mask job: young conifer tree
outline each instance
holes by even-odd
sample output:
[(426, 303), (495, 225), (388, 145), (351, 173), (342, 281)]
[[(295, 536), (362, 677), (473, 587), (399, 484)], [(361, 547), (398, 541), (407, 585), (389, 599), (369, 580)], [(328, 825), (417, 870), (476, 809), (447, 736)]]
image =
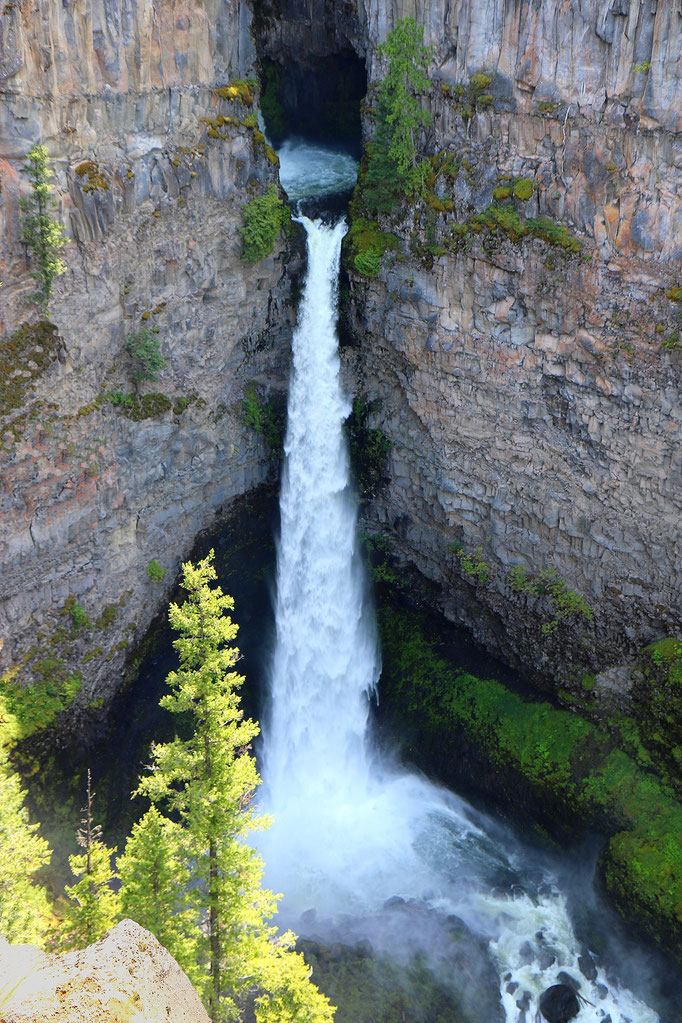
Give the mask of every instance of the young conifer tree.
[(126, 347), (127, 351), (135, 361), (136, 367), (132, 375), (135, 386), (146, 381), (155, 381), (160, 371), (167, 367), (168, 363), (161, 354), (161, 347), (159, 339), (148, 328), (144, 327), (136, 332), (129, 335)]
[(375, 136), (370, 146), (367, 179), (368, 200), (371, 207), (380, 212), (390, 212), (395, 202), (395, 194), (411, 195), (423, 188), (423, 173), (418, 157), (419, 133), (431, 123), (431, 114), (422, 108), (420, 97), (431, 86), (427, 73), (433, 50), (423, 44), (423, 26), (418, 26), (414, 18), (407, 17), (398, 21), (379, 49), (380, 55), (387, 59), (386, 72), (379, 84)]
[(106, 846), (102, 841), (100, 825), (93, 825), (92, 808), (94, 796), (91, 786), (91, 774), (88, 768), (87, 781), (87, 802), (83, 812), (82, 826), (77, 833), (78, 844), (83, 848), (83, 853), (69, 857), (69, 865), (77, 881), (74, 885), (66, 887), (66, 892), (71, 901), (59, 934), (60, 945), (67, 948), (83, 948), (101, 938), (114, 924), (118, 916), (119, 900), (110, 883), (118, 878), (112, 868), (112, 856), (115, 851)]
[[(169, 710), (191, 716), (194, 726), (192, 736), (154, 747), (152, 774), (142, 781), (138, 791), (162, 806), (181, 824), (184, 860), (191, 867), (192, 883), (184, 898), (194, 903), (196, 924), (193, 930), (196, 969), (191, 972), (214, 1022), (234, 1019), (245, 999), (254, 996), (258, 1023), (330, 1023), (334, 1014), (326, 998), (309, 982), (309, 972), (301, 956), (291, 951), (292, 934), (276, 937), (276, 929), (267, 922), (276, 910), (276, 896), (261, 887), (262, 862), (244, 840), (250, 832), (268, 823), (253, 810), (251, 799), (259, 780), (254, 760), (248, 751), (259, 726), (242, 716), (238, 691), (244, 679), (233, 670), (239, 653), (232, 645), (238, 626), (229, 619), (233, 599), (210, 585), (216, 577), (212, 553), (197, 565), (183, 564), (183, 585), (188, 595), (183, 605), (171, 604), (169, 615), (171, 624), (180, 634), (174, 645), (179, 655), (180, 667), (167, 677), (170, 692), (160, 703)], [(175, 892), (169, 885), (168, 913), (173, 913), (185, 881), (180, 871)], [(124, 887), (123, 902), (130, 898), (129, 881)], [(176, 952), (175, 938), (172, 934), (170, 952)], [(168, 921), (157, 923), (168, 931)]]
[(34, 881), (36, 872), (50, 861), (51, 853), (47, 842), (37, 834), (38, 825), (30, 825), (19, 778), (9, 765), (6, 749), (0, 744), (0, 936), (11, 943), (42, 943), (51, 913), (45, 889)]
[(152, 806), (132, 830), (123, 855), (117, 860), (117, 869), (121, 880), (120, 907), (122, 916), (130, 917), (152, 932), (169, 951), (194, 983), (201, 983), (201, 973), (197, 964), (197, 933), (200, 923), (196, 905), (196, 899), (192, 899), (189, 887), (190, 873), (184, 857), (183, 831), (177, 823), (163, 816), (156, 806)]
[(35, 144), (28, 153), (27, 163), (22, 166), (29, 179), (31, 187), (31, 193), (20, 200), (22, 237), (33, 254), (35, 266), (32, 275), (38, 284), (38, 291), (32, 296), (45, 310), (51, 294), (54, 278), (64, 273), (67, 268), (58, 253), (66, 244), (63, 227), (52, 216), (54, 201), (51, 196), (52, 188), (49, 182), (52, 172), (48, 166), (48, 151), (44, 145)]

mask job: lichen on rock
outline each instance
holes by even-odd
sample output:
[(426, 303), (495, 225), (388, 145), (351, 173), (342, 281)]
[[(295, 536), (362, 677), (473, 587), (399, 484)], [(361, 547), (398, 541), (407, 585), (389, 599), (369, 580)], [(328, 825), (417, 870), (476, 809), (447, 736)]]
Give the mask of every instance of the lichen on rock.
[(0, 940), (0, 1011), (4, 1023), (131, 1023), (167, 1023), (170, 1018), (176, 1023), (209, 1023), (209, 1018), (189, 980), (172, 957), (149, 932), (130, 919), (120, 922), (99, 941), (85, 949), (59, 956), (46, 953), (29, 946), (12, 946)]

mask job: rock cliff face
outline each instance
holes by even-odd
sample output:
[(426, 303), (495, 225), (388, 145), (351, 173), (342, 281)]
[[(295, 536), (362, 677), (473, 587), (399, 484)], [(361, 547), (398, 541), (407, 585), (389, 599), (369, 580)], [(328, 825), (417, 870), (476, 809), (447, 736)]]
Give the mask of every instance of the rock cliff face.
[[(403, 239), (400, 261), (386, 257), (378, 278), (353, 273), (347, 316), (360, 347), (353, 353), (360, 389), (381, 402), (378, 419), (393, 442), (390, 481), (371, 510), (375, 522), (399, 535), (401, 551), (439, 585), (442, 607), (542, 682), (570, 663), (575, 676), (626, 660), (648, 639), (680, 629), (680, 314), (676, 288), (682, 275), (682, 10), (678, 1), (584, 0), (581, 4), (459, 0), (281, 0), (259, 0), (254, 23), (261, 55), (296, 65), (289, 84), (324, 69), (330, 55), (363, 59), (372, 81), (382, 73), (377, 48), (400, 16), (414, 15), (434, 49), (427, 153), (445, 155), (454, 174), (435, 183), (437, 203), (418, 204), (390, 227)], [(217, 88), (251, 75), (255, 59), (249, 3), (77, 0), (60, 5), (26, 0), (5, 5), (0, 16), (0, 251), (2, 359), (0, 545), (0, 669), (59, 682), (81, 673), (80, 707), (110, 699), (128, 651), (162, 603), (167, 587), (146, 577), (153, 558), (172, 576), (193, 538), (221, 504), (264, 479), (269, 461), (261, 442), (239, 423), (238, 405), (247, 380), (282, 388), (286, 372), (290, 277), (283, 248), (253, 269), (239, 261), (240, 204), (277, 176), (251, 120), (248, 96), (219, 96)], [(38, 138), (50, 148), (61, 219), (72, 236), (49, 313), (57, 331), (37, 327), (17, 207), (24, 156)], [(141, 326), (156, 327), (168, 367), (132, 406), (115, 405), (106, 395), (132, 392), (126, 337)], [(515, 236), (513, 224), (539, 218), (565, 225), (577, 245), (563, 245), (564, 235)], [(472, 226), (505, 184), (509, 192), (507, 228)], [(596, 692), (611, 697), (627, 688), (627, 672), (610, 670), (597, 679)], [(68, 609), (77, 600), (95, 627), (74, 629)], [(483, 97), (471, 89), (476, 74), (488, 80)]]
[[(360, 347), (356, 354), (361, 389), (382, 404), (378, 421), (393, 443), (389, 482), (370, 512), (376, 523), (395, 532), (407, 557), (440, 586), (442, 607), (544, 684), (558, 671), (569, 688), (584, 672), (624, 661), (645, 641), (682, 628), (680, 559), (682, 383), (679, 284), (682, 273), (682, 11), (678, 3), (590, 0), (577, 4), (462, 0), (424, 4), (366, 0), (358, 13), (372, 43), (367, 54), (375, 77), (380, 71), (375, 49), (400, 16), (413, 15), (425, 28), (425, 42), (435, 46), (429, 102), (435, 121), (425, 149), (448, 160), (452, 177), (436, 176), (436, 202), (418, 204), (397, 223), (381, 223), (403, 239), (400, 259), (385, 257), (379, 277), (369, 279), (351, 271), (350, 321)], [(610, 671), (598, 677), (595, 693), (611, 700), (628, 688), (627, 672)], [(475, 223), (503, 195), (503, 226)], [(519, 237), (514, 225), (545, 217), (539, 236)], [(572, 594), (561, 603), (568, 590), (583, 596), (590, 607), (580, 610)]]
[[(283, 278), (288, 256), (282, 245), (254, 268), (240, 261), (241, 205), (277, 177), (254, 122), (256, 96), (216, 91), (253, 73), (255, 56), (249, 3), (82, 0), (60, 3), (19, 0), (0, 11), (0, 239), (2, 399), (0, 409), (0, 672), (12, 668), (58, 683), (79, 671), (83, 686), (77, 706), (106, 704), (118, 686), (126, 653), (161, 606), (181, 558), (221, 505), (263, 480), (270, 464), (262, 441), (240, 423), (239, 408), (246, 381), (256, 378), (265, 390), (284, 387), (287, 373), (290, 281)], [(49, 147), (59, 217), (71, 238), (63, 254), (69, 271), (57, 280), (49, 311), (56, 333), (35, 326), (40, 317), (29, 300), (33, 287), (20, 234), (17, 194), (27, 187), (20, 166), (36, 140)], [(134, 394), (126, 337), (143, 327), (155, 331), (168, 364), (156, 381), (140, 388), (147, 395), (116, 406), (105, 394)], [(93, 626), (73, 629), (69, 609), (76, 599)], [(165, 583), (148, 579), (146, 567), (153, 558), (169, 572)]]

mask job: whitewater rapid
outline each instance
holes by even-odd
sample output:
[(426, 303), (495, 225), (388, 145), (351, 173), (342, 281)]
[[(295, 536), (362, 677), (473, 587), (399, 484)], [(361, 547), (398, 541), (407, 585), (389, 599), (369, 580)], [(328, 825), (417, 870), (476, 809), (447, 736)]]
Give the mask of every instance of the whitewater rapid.
[[(549, 869), (531, 877), (521, 845), (460, 798), (413, 773), (391, 767), (370, 752), (367, 737), (370, 698), (380, 674), (380, 662), (374, 617), (356, 537), (357, 503), (350, 484), (349, 460), (343, 425), (352, 404), (342, 388), (337, 333), (337, 286), (344, 221), (331, 226), (299, 217), (307, 234), (308, 270), (295, 333), (280, 507), (281, 521), (277, 568), (276, 639), (271, 672), (271, 708), (264, 727), (263, 768), (263, 808), (273, 816), (273, 826), (258, 839), (269, 887), (284, 893), (282, 912), (290, 920), (313, 907), (321, 917), (370, 915), (393, 896), (418, 900), (443, 914), (457, 914), (476, 933), (485, 938), (499, 970), (501, 998), (508, 1023), (517, 1023), (519, 994), (529, 991), (528, 1021), (535, 1020), (539, 995), (565, 970), (580, 980), (584, 1002), (577, 1023), (658, 1023), (658, 1015), (631, 994), (610, 981), (601, 967), (593, 983), (579, 973), (578, 958), (585, 950), (574, 934), (563, 894)], [(302, 152), (289, 152), (283, 162), (290, 194), (295, 191), (291, 176), (304, 174), (307, 160)], [(338, 167), (315, 164), (315, 189), (336, 176)], [(305, 182), (296, 189), (301, 196), (311, 189)]]

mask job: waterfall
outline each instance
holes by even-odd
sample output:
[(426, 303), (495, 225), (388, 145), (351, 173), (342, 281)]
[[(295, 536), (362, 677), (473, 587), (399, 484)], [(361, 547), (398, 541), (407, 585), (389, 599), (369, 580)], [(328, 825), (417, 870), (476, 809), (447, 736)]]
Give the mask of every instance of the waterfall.
[[(379, 676), (378, 643), (356, 541), (356, 504), (349, 478), (349, 460), (343, 425), (351, 404), (341, 385), (337, 337), (337, 280), (344, 221), (332, 227), (300, 217), (307, 234), (308, 270), (295, 333), (281, 497), (281, 533), (278, 549), (275, 647), (272, 661), (270, 714), (263, 732), (264, 809), (273, 815), (272, 827), (258, 837), (257, 845), (265, 860), (267, 885), (284, 893), (283, 916), (299, 927), (302, 912), (314, 908), (325, 916), (376, 916), (391, 896), (416, 899), (439, 915), (455, 914), (486, 941), (499, 970), (501, 999), (508, 1023), (519, 1020), (517, 989), (528, 992), (528, 1019), (534, 1019), (540, 994), (566, 970), (580, 977), (578, 958), (583, 950), (573, 931), (565, 900), (554, 876), (505, 829), (473, 810), (464, 800), (417, 775), (374, 759), (367, 746), (368, 699)], [(658, 1023), (658, 1014), (611, 980), (600, 966), (595, 982), (582, 979), (585, 1002), (576, 1020), (591, 1023), (611, 1017), (612, 1023)]]
[(349, 461), (343, 426), (351, 408), (341, 386), (336, 326), (337, 281), (341, 242), (347, 228), (342, 220), (333, 229), (301, 217), (308, 236), (308, 276), (293, 344), (293, 372), (289, 399), (284, 468), (280, 501), (281, 533), (278, 556), (278, 586), (276, 608), (276, 641), (272, 677), (272, 713), (265, 754), (267, 779), (275, 806), (293, 789), (317, 806), (338, 796), (338, 778), (344, 778), (349, 789), (365, 783), (368, 775), (365, 739), (368, 711), (368, 694), (378, 679), (378, 647), (372, 615), (365, 609), (365, 586), (356, 543), (356, 505), (349, 487)]
[[(276, 640), (272, 666), (271, 712), (264, 730), (264, 776), (267, 807), (274, 815), (274, 824), (258, 843), (268, 867), (268, 883), (285, 892), (285, 903), (301, 911), (311, 903), (332, 912), (353, 905), (360, 911), (369, 908), (368, 891), (388, 898), (410, 867), (416, 870), (408, 815), (395, 802), (398, 790), (371, 766), (366, 737), (370, 695), (379, 675), (378, 641), (356, 538), (357, 504), (350, 485), (349, 459), (343, 424), (352, 407), (341, 386), (336, 324), (337, 286), (341, 243), (347, 228), (343, 220), (331, 228), (301, 216), (307, 234), (308, 271), (293, 343), (293, 363), (280, 505), (281, 525), (277, 567)], [(401, 867), (394, 871), (397, 849)]]

